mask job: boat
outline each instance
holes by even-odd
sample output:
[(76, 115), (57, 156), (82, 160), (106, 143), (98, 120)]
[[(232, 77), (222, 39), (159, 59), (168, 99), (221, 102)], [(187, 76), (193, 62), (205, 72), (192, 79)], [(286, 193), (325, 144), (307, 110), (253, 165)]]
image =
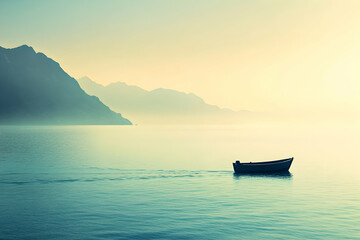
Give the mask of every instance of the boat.
[(273, 161), (261, 162), (257, 162), (251, 163), (253, 162), (245, 163), (240, 163), (240, 161), (236, 161), (233, 165), (233, 166), (235, 173), (267, 173), (280, 172), (284, 172), (288, 171), (292, 163), (294, 158), (292, 157), (290, 158)]

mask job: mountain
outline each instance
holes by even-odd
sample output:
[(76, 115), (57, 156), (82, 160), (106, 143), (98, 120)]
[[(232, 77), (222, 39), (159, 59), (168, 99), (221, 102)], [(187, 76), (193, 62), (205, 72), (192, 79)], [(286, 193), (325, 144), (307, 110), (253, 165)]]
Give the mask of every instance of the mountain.
[(78, 79), (79, 84), (88, 94), (97, 96), (107, 105), (116, 111), (120, 111), (130, 117), (136, 123), (183, 124), (212, 124), (235, 123), (241, 123), (248, 120), (252, 115), (252, 113), (245, 111), (236, 112), (228, 109), (222, 109), (217, 106), (208, 104), (202, 99), (194, 94), (189, 94), (173, 90), (160, 88), (151, 91), (147, 91), (136, 86), (130, 86), (122, 82), (113, 83), (106, 86), (101, 85), (86, 77)]
[(131, 125), (130, 121), (122, 117), (120, 113), (115, 113), (106, 106), (96, 96), (90, 96), (83, 91), (76, 80), (68, 75), (60, 66), (59, 64), (42, 53), (36, 53), (33, 48), (26, 45), (11, 49), (8, 49), (0, 47), (0, 124), (69, 124), (106, 125), (110, 124), (117, 125)]

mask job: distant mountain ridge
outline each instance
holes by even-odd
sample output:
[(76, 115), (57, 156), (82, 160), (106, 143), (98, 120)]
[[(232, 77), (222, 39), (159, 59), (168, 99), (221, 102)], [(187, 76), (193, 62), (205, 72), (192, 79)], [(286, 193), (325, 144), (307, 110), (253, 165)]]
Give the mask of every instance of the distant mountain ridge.
[(0, 47), (0, 124), (87, 124), (91, 125), (96, 124), (132, 125), (130, 121), (122, 117), (120, 113), (115, 113), (106, 106), (96, 96), (90, 96), (83, 91), (76, 80), (68, 75), (60, 66), (59, 64), (42, 53), (36, 53), (33, 48), (25, 45), (11, 49)]
[(97, 96), (107, 105), (116, 111), (122, 112), (133, 119), (137, 123), (158, 123), (165, 124), (180, 123), (193, 124), (240, 123), (247, 120), (251, 116), (251, 112), (247, 111), (236, 112), (228, 109), (222, 109), (217, 106), (208, 104), (201, 98), (192, 93), (185, 93), (174, 90), (161, 88), (150, 91), (148, 91), (136, 86), (131, 86), (121, 82), (112, 83), (106, 86), (97, 83), (86, 77), (78, 79), (79, 84), (88, 94)]

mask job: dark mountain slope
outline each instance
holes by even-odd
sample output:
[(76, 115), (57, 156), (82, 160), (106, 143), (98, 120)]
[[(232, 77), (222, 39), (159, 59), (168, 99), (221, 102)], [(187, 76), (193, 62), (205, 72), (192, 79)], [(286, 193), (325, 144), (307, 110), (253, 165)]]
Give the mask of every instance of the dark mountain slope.
[(17, 48), (11, 49), (7, 49), (0, 47), (0, 123), (3, 124), (102, 124), (131, 124), (131, 122), (121, 116), (121, 114), (113, 112), (96, 97), (87, 95), (80, 87), (76, 80), (63, 71), (59, 64), (41, 53), (37, 53), (29, 46), (24, 45)]

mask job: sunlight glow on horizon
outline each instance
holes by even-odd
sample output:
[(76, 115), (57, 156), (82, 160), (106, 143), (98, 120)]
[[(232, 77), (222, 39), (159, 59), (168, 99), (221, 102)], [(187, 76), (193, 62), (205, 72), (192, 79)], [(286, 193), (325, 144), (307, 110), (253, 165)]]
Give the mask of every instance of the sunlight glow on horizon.
[(236, 110), (245, 109), (255, 111), (293, 113), (298, 112), (322, 114), (330, 112), (334, 115), (360, 117), (360, 28), (359, 1), (214, 1), (135, 1), (40, 1), (4, 1), (0, 2), (0, 15), (1, 27), (0, 46), (9, 48), (25, 44), (32, 46), (36, 51), (45, 53), (49, 57), (60, 63), (64, 70), (76, 78), (88, 76), (95, 81), (105, 85), (112, 82), (120, 81), (149, 90), (157, 88), (166, 88), (195, 93), (209, 103)]

